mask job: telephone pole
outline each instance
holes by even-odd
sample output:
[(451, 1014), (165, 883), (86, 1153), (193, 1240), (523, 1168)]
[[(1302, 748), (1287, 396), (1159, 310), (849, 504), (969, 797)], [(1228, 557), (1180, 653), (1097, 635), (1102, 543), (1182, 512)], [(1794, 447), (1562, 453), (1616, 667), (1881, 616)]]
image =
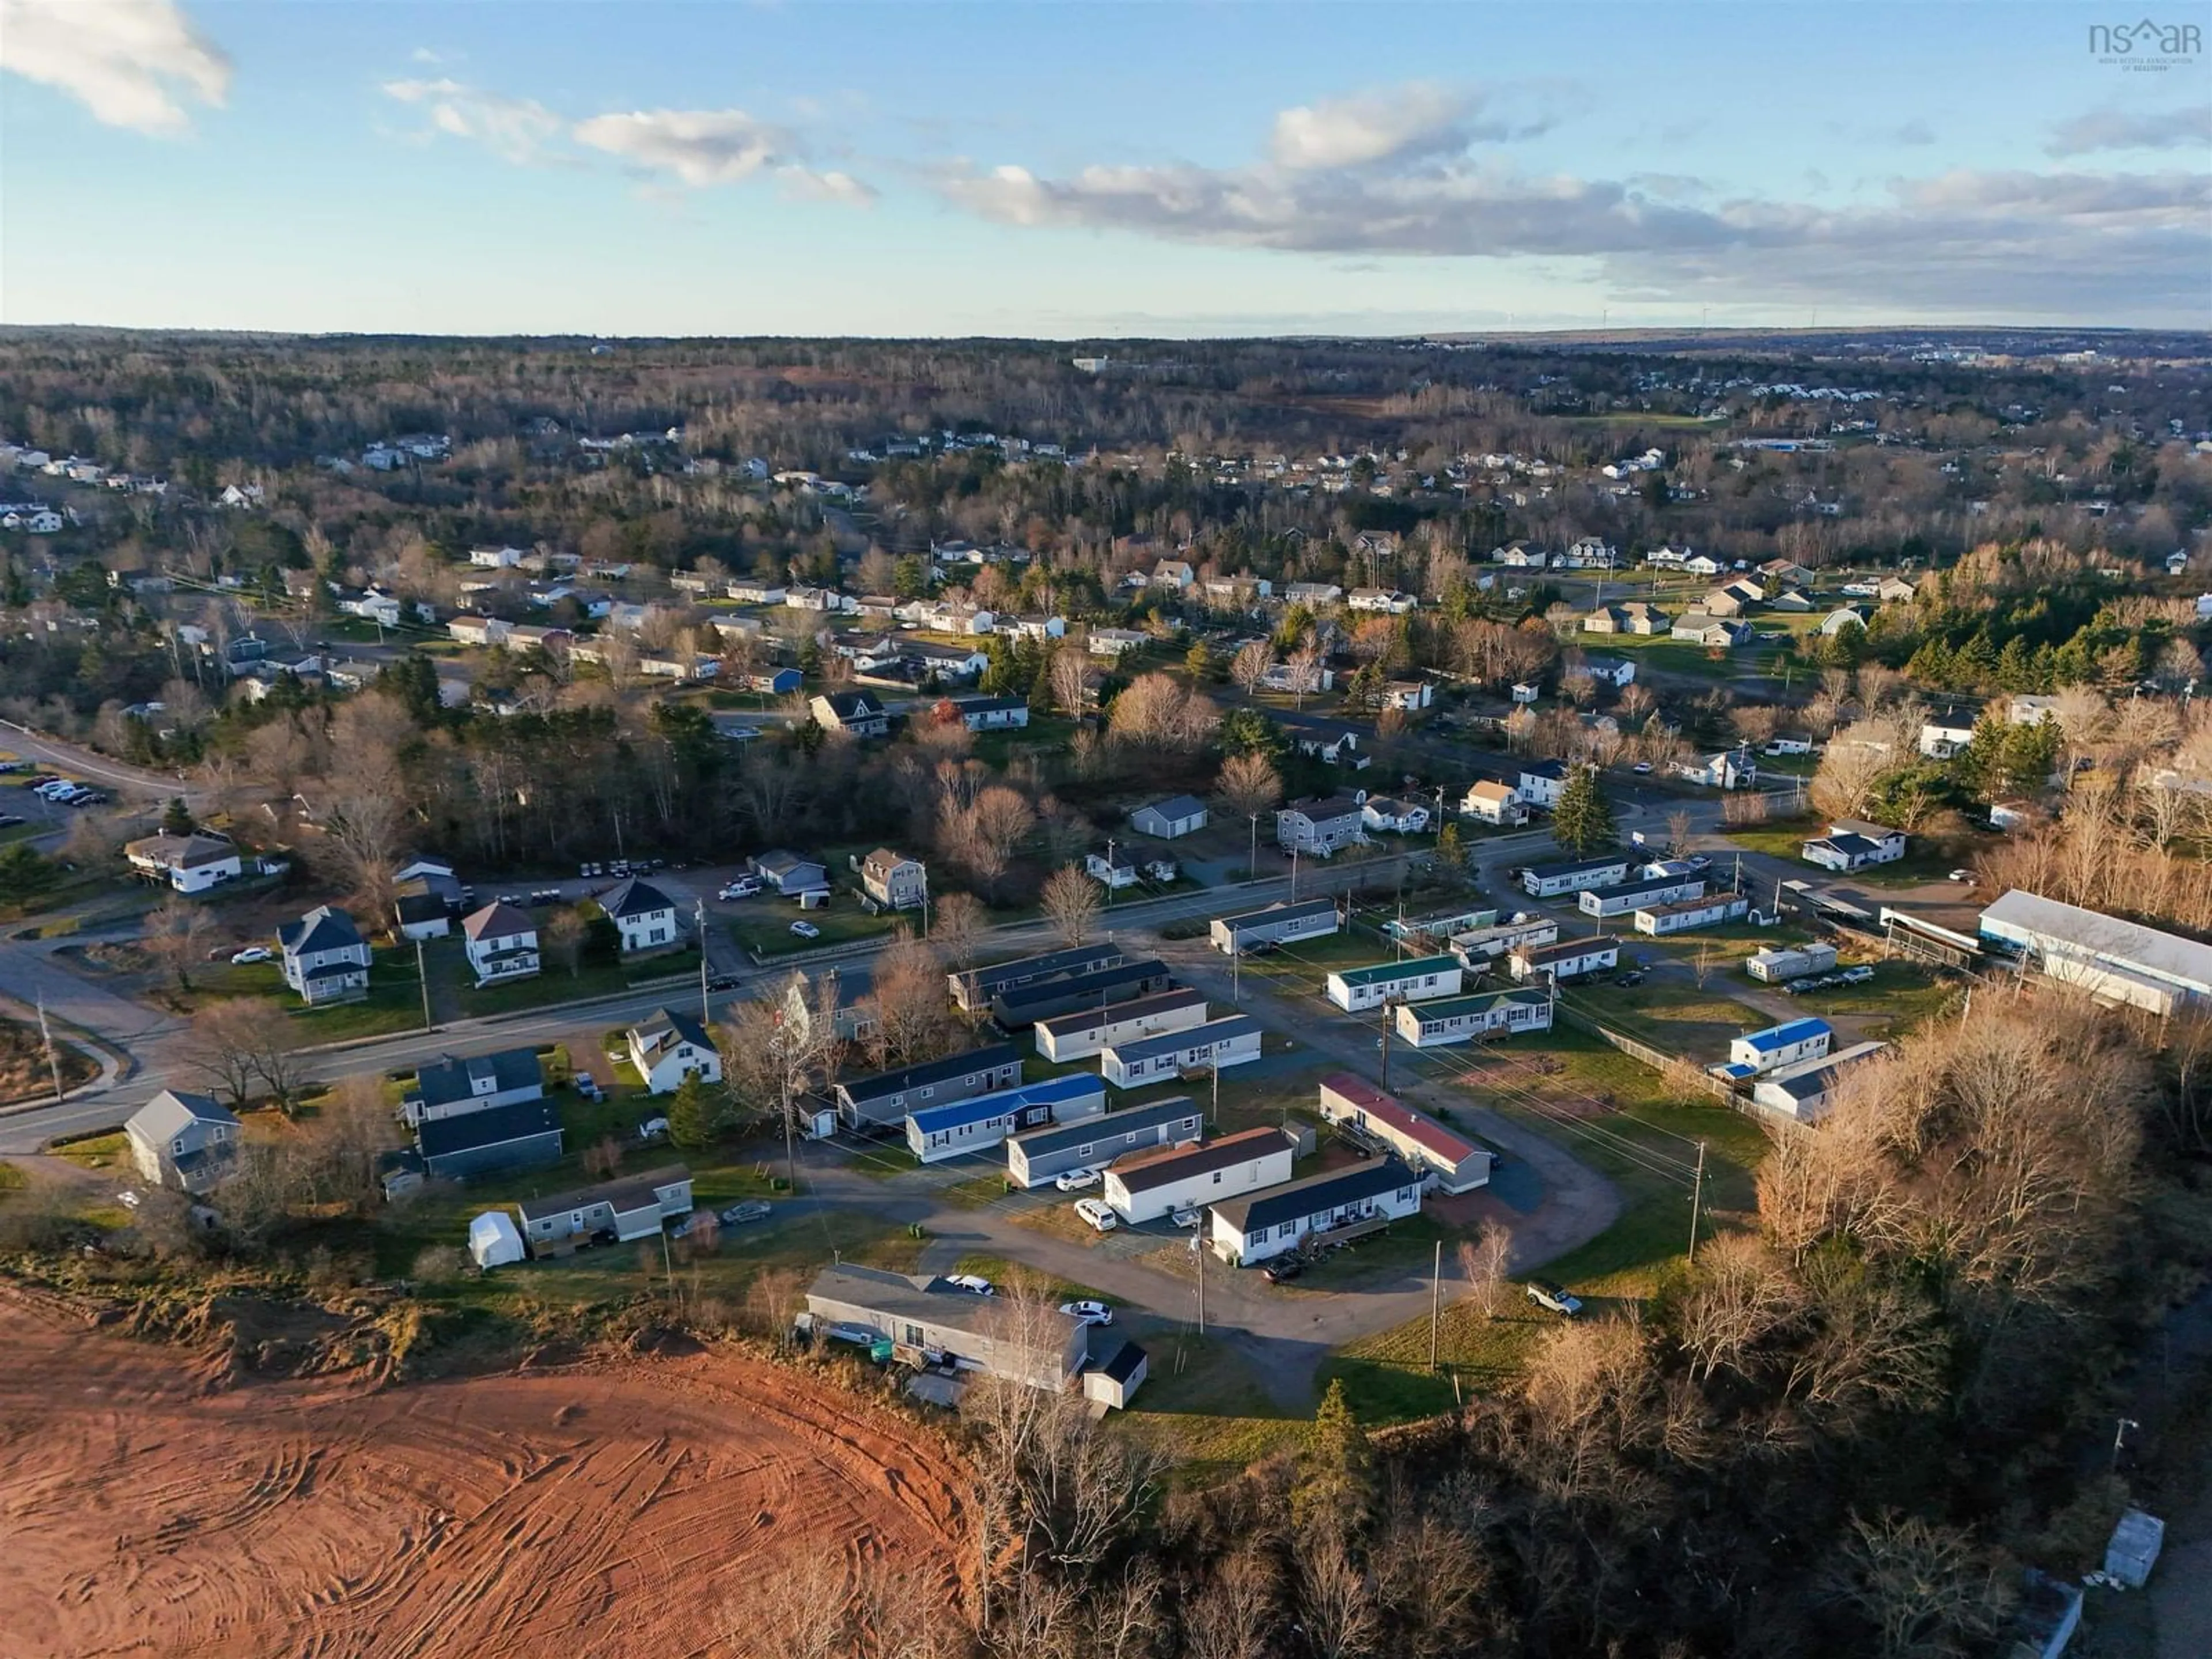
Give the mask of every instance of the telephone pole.
[(425, 965), (423, 940), (418, 936), (415, 941), (416, 948), (418, 975), (422, 998), (423, 1030), (427, 1032), (432, 1029), (432, 1019), (429, 988)]
[(1431, 1321), (1429, 1370), (1432, 1374), (1437, 1370), (1439, 1345), (1441, 1263), (1441, 1239), (1435, 1243), (1432, 1273)]
[(700, 974), (700, 991), (702, 1001), (702, 1029), (711, 1025), (708, 994), (708, 932), (705, 919), (702, 899), (695, 898), (695, 924), (697, 933), (701, 956)]
[(1703, 1176), (1706, 1149), (1705, 1141), (1698, 1142), (1698, 1159), (1693, 1186), (1692, 1211), (1687, 1260), (1693, 1264), (1698, 1237)]

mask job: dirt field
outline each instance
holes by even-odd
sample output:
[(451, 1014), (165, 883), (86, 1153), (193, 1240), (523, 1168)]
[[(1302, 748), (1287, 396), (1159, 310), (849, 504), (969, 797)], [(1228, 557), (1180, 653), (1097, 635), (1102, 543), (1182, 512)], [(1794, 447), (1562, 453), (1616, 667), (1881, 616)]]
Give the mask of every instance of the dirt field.
[(223, 1368), (189, 1349), (134, 1341), (0, 1297), (0, 1328), (10, 1360), (0, 1371), (0, 1531), (9, 1559), (0, 1579), (0, 1650), (31, 1656), (485, 1656), (567, 1651), (659, 1658), (737, 1651), (730, 1612), (765, 1571), (805, 1552), (907, 1583), (905, 1606), (956, 1595), (957, 1473), (902, 1425), (764, 1364), (720, 1355), (638, 1359), (368, 1393), (325, 1382), (214, 1386)]

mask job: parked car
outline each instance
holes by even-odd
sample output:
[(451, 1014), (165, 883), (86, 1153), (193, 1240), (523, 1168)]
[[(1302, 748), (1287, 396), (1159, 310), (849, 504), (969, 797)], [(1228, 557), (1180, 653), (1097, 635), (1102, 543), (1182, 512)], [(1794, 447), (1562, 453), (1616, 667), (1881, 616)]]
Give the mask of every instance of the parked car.
[(653, 1117), (641, 1121), (637, 1127), (637, 1138), (642, 1143), (667, 1138), (671, 1132), (670, 1120), (664, 1115)]
[(1579, 1313), (1583, 1305), (1581, 1300), (1554, 1282), (1540, 1279), (1528, 1281), (1524, 1292), (1532, 1302), (1564, 1317), (1572, 1318)]
[(272, 953), (268, 948), (258, 945), (249, 945), (232, 954), (230, 961), (234, 966), (267, 962), (272, 959)]
[(1947, 878), (1950, 882), (1971, 884), (1976, 880), (1972, 870), (1961, 868), (1950, 871)]
[(1649, 775), (1654, 770), (1653, 764), (1647, 761), (1639, 761), (1634, 763), (1632, 769), (1637, 775)]
[(1620, 974), (1613, 982), (1623, 988), (1632, 988), (1644, 982), (1644, 975), (1641, 970), (1632, 969)]
[(1109, 1327), (1115, 1322), (1112, 1310), (1102, 1302), (1091, 1299), (1080, 1299), (1060, 1305), (1059, 1311), (1062, 1314), (1075, 1318), (1086, 1326)]
[(726, 1224), (742, 1224), (765, 1219), (772, 1213), (772, 1206), (763, 1200), (741, 1200), (720, 1212), (720, 1220)]
[(23, 816), (10, 813), (0, 813), (0, 827), (11, 827), (22, 824), (27, 821)]
[(1860, 965), (1844, 970), (1835, 976), (1839, 985), (1855, 985), (1868, 982), (1875, 977), (1875, 969), (1869, 965)]
[(1270, 1283), (1280, 1284), (1299, 1277), (1304, 1269), (1304, 1259), (1296, 1254), (1285, 1254), (1275, 1257), (1269, 1261), (1263, 1270), (1265, 1276)]
[(820, 930), (816, 925), (800, 919), (791, 923), (788, 930), (792, 934), (803, 939), (812, 939), (820, 938)]
[(1708, 855), (1698, 854), (1689, 854), (1685, 861), (1692, 872), (1702, 872), (1711, 867), (1711, 860)]
[(757, 895), (763, 890), (763, 883), (757, 877), (743, 877), (727, 883), (719, 891), (717, 896), (723, 901), (734, 901)]
[(597, 1102), (605, 1098), (604, 1092), (592, 1075), (586, 1073), (578, 1073), (574, 1076), (573, 1083), (577, 1094), (585, 1100)]
[(981, 1275), (970, 1273), (960, 1273), (947, 1276), (945, 1282), (951, 1285), (979, 1296), (988, 1297), (995, 1295), (995, 1285), (991, 1280)]
[(1120, 1218), (1101, 1199), (1085, 1198), (1078, 1200), (1073, 1206), (1076, 1214), (1096, 1231), (1103, 1233), (1116, 1230)]
[(712, 975), (708, 981), (708, 987), (710, 992), (727, 992), (738, 989), (741, 982), (739, 976), (734, 974), (724, 973)]
[(1198, 1227), (1202, 1218), (1201, 1209), (1193, 1206), (1178, 1209), (1173, 1212), (1170, 1219), (1177, 1228), (1188, 1229)]
[(1067, 1170), (1055, 1177), (1055, 1185), (1060, 1191), (1072, 1193), (1083, 1191), (1100, 1184), (1103, 1177), (1097, 1170), (1086, 1167)]

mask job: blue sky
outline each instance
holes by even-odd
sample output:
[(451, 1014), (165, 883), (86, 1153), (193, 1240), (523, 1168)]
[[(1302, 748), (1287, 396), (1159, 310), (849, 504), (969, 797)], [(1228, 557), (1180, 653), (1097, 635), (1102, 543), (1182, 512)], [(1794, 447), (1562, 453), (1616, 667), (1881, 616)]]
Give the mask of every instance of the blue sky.
[(441, 332), (1126, 335), (1928, 321), (2212, 326), (2212, 59), (2201, 40), (2132, 36), (2125, 58), (2090, 41), (2111, 9), (2060, 4), (1115, 4), (362, 3), (337, 0), (0, 0), (0, 322)]

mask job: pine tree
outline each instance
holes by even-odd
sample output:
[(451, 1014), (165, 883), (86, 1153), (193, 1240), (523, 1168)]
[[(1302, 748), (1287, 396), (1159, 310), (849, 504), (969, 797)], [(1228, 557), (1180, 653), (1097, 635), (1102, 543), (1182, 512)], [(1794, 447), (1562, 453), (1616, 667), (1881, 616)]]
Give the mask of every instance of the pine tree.
[(181, 797), (170, 799), (166, 807), (161, 822), (163, 833), (179, 836), (191, 835), (197, 827), (188, 805)]
[(1302, 1478), (1293, 1494), (1293, 1514), (1302, 1526), (1329, 1527), (1350, 1532), (1364, 1524), (1374, 1498), (1375, 1470), (1372, 1447), (1350, 1407), (1340, 1378), (1333, 1379), (1318, 1408), (1303, 1463)]
[(707, 1086), (696, 1072), (687, 1074), (672, 1100), (668, 1112), (671, 1141), (678, 1147), (695, 1150), (708, 1145), (714, 1133), (714, 1106)]
[(1456, 882), (1464, 881), (1467, 871), (1466, 853), (1459, 827), (1455, 823), (1447, 822), (1440, 830), (1436, 847), (1437, 863), (1445, 878)]
[(1595, 768), (1577, 766), (1567, 779), (1553, 815), (1553, 833), (1556, 842), (1579, 856), (1597, 847), (1609, 845), (1616, 840), (1617, 833), (1612, 808), (1599, 785)]

